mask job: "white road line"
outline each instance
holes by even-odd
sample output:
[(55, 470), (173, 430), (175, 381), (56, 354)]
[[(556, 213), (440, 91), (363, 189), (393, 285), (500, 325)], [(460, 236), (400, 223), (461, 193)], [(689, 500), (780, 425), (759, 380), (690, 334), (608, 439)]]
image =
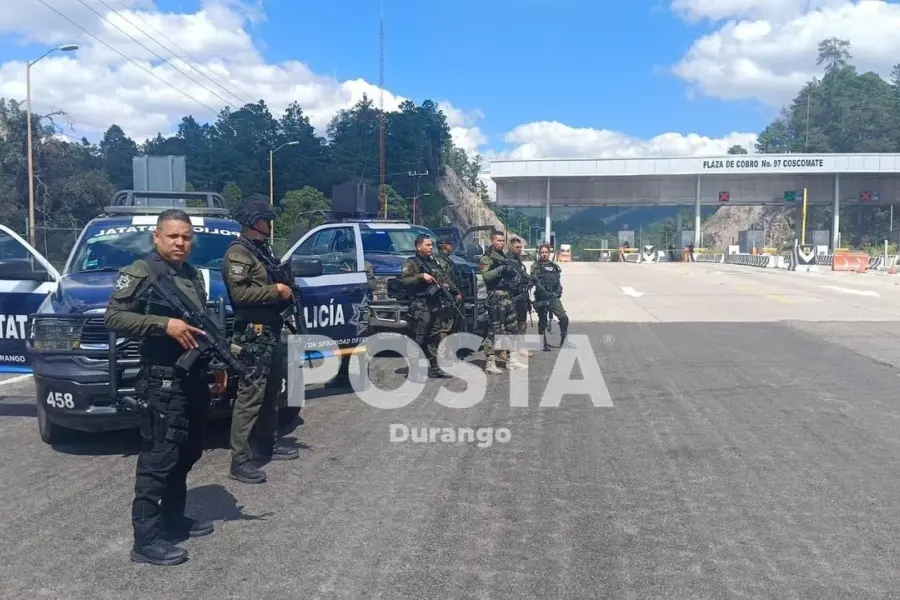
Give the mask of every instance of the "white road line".
[(6, 385), (8, 384), (20, 382), (32, 378), (32, 374), (25, 374), (17, 376), (8, 379), (0, 380), (0, 386)]
[(842, 293), (856, 295), (874, 297), (880, 297), (880, 293), (870, 290), (859, 290), (834, 286), (827, 286), (821, 286), (822, 288), (829, 289)]
[(638, 292), (633, 289), (635, 288), (629, 287), (622, 287), (623, 293), (628, 296), (637, 298), (642, 296), (643, 294), (642, 292)]

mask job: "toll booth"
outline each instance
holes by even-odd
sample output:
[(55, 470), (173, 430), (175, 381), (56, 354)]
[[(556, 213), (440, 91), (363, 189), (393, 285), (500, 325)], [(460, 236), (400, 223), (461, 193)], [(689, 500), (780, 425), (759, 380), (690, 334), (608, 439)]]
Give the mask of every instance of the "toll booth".
[(761, 254), (765, 246), (765, 230), (744, 230), (738, 232), (738, 244), (740, 253), (745, 254)]
[(618, 233), (618, 243), (619, 247), (625, 246), (627, 241), (628, 248), (635, 248), (635, 232), (632, 230), (620, 230)]

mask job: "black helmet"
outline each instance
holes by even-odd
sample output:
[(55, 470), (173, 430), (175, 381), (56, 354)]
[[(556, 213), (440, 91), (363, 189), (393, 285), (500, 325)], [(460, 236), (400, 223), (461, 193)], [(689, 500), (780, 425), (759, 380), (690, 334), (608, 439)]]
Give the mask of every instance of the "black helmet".
[(235, 216), (235, 220), (241, 224), (247, 226), (251, 226), (261, 219), (269, 221), (275, 220), (276, 216), (275, 212), (267, 200), (263, 199), (252, 199), (243, 203), (236, 212)]

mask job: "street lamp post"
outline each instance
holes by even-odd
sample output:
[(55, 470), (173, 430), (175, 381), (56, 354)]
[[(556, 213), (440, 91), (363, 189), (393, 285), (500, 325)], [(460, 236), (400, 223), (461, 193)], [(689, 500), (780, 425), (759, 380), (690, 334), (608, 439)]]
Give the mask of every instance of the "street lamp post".
[(418, 211), (418, 207), (419, 199), (430, 195), (430, 193), (426, 192), (413, 197), (413, 218), (412, 220), (413, 224), (417, 224)]
[[(292, 142), (287, 142), (269, 152), (270, 172), (270, 190), (269, 188), (270, 204), (274, 212), (274, 154), (286, 146), (292, 146), (300, 143), (297, 141), (290, 141)], [(270, 232), (270, 239), (274, 247), (274, 220)]]
[(58, 51), (67, 52), (77, 50), (79, 46), (72, 44), (68, 44), (50, 49), (33, 61), (26, 63), (26, 99), (27, 121), (27, 146), (29, 197), (29, 235), (28, 233), (29, 243), (33, 246), (35, 243), (35, 209), (34, 186), (33, 148), (32, 135), (31, 79), (30, 74), (31, 67), (54, 51)]

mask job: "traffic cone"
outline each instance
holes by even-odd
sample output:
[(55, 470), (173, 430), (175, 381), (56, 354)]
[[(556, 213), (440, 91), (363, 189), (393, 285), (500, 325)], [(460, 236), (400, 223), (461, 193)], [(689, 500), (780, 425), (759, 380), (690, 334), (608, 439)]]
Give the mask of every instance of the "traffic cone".
[(895, 262), (894, 264), (892, 264), (888, 272), (888, 274), (895, 275), (897, 274), (897, 266)]

